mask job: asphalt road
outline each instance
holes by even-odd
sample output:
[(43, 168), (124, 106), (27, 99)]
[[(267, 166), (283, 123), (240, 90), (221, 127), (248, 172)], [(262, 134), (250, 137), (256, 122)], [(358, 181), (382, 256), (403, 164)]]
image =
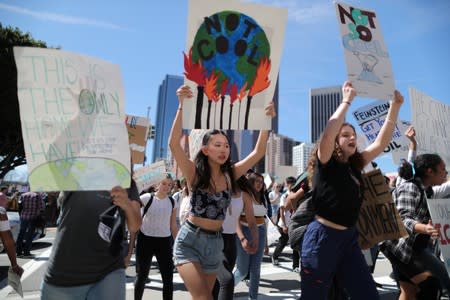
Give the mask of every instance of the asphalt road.
[[(290, 248), (286, 247), (280, 258), (280, 266), (272, 266), (269, 255), (264, 257), (262, 266), (260, 286), (259, 291), (260, 295), (259, 299), (297, 299), (300, 294), (300, 281), (299, 274), (291, 271)], [(23, 266), (25, 270), (22, 280), (22, 285), (25, 299), (40, 299), (40, 286), (53, 241), (56, 232), (56, 228), (48, 228), (46, 237), (33, 243), (32, 253), (38, 255), (33, 259), (19, 259), (19, 264)], [(383, 288), (379, 290), (382, 300), (396, 299), (397, 288), (395, 284), (388, 276), (391, 271), (390, 263), (384, 258), (380, 256), (377, 262), (374, 274), (375, 280), (379, 283), (383, 284)], [(6, 276), (9, 262), (5, 252), (0, 255), (0, 299), (22, 299), (7, 284)], [(162, 283), (155, 261), (151, 270), (150, 276), (151, 281), (146, 287), (144, 294), (144, 299), (160, 299), (162, 296)], [(190, 297), (185, 288), (181, 279), (176, 272), (174, 275), (174, 299), (189, 299)], [(127, 299), (133, 299), (133, 285), (135, 273), (134, 266), (130, 266), (127, 270)], [(247, 299), (248, 288), (243, 282), (238, 284), (235, 290), (235, 299)], [(271, 254), (274, 249), (273, 245), (270, 249)]]

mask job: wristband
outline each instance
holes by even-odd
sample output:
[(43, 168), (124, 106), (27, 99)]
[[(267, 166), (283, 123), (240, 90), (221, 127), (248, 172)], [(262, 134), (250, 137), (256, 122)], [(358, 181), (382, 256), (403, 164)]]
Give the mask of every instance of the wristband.
[(349, 101), (343, 101), (340, 103), (344, 103), (350, 106), (351, 104), (351, 102)]
[(242, 241), (246, 238), (244, 237), (243, 237), (239, 239), (241, 240), (239, 241), (244, 242)]

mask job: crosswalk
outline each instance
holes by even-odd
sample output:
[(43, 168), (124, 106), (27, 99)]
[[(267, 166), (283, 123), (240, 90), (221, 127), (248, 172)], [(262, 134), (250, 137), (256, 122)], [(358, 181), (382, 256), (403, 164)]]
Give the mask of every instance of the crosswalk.
[[(273, 266), (270, 262), (270, 258), (265, 255), (261, 268), (261, 278), (260, 282), (259, 295), (258, 299), (275, 299), (292, 300), (297, 299), (301, 296), (300, 285), (300, 278), (298, 273), (292, 272), (292, 263), (289, 259), (289, 250), (285, 250), (286, 254), (281, 257), (279, 266)], [(375, 277), (375, 281), (383, 286), (378, 289), (382, 300), (388, 300), (395, 299), (398, 291), (396, 283), (388, 276)], [(160, 275), (154, 264), (149, 276), (151, 282), (147, 284), (146, 291), (162, 291), (162, 283)], [(184, 286), (182, 279), (178, 273), (174, 273), (174, 299), (187, 299), (189, 296)], [(248, 288), (244, 282), (240, 282), (235, 289), (235, 299), (240, 300), (248, 299)], [(127, 290), (135, 289), (132, 281), (134, 278), (130, 275), (130, 282), (127, 283)], [(274, 252), (272, 247), (270, 253)]]

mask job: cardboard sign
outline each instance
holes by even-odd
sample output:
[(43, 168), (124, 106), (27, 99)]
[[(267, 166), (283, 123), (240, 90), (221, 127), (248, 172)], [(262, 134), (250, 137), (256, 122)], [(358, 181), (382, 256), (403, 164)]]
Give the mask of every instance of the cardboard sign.
[(167, 169), (166, 165), (164, 161), (159, 161), (152, 164), (138, 169), (134, 171), (133, 178), (135, 180), (139, 193), (148, 188), (152, 186), (157, 184), (166, 177)]
[(143, 164), (145, 157), (145, 153), (148, 137), (150, 123), (148, 118), (136, 116), (126, 115), (126, 124), (128, 132), (130, 149), (131, 153), (131, 159), (133, 164)]
[(409, 88), (409, 92), (411, 105), (412, 122), (415, 128), (418, 147), (418, 154), (429, 153), (438, 153), (445, 162), (447, 166), (450, 166), (450, 105), (448, 105), (438, 101), (414, 88)]
[(37, 191), (109, 190), (116, 185), (130, 187), (130, 153), (125, 122), (123, 86), (119, 66), (93, 58), (59, 50), (29, 47), (14, 47), (14, 55), (18, 72), (17, 76), (18, 94), (22, 132), (29, 175), (30, 190)]
[(427, 202), (431, 216), (434, 227), (436, 229), (439, 231), (439, 244), (442, 255), (444, 259), (444, 263), (448, 273), (450, 274), (450, 204), (449, 199), (428, 199)]
[(392, 72), (392, 68), (387, 49), (385, 45), (377, 15), (375, 12), (363, 9), (356, 8), (342, 3), (336, 3), (336, 9), (347, 68), (347, 76), (357, 90), (358, 96), (386, 100), (393, 99), (395, 85)]
[(388, 186), (385, 181), (384, 177), (379, 169), (363, 174), (364, 190), (364, 195), (362, 205), (357, 223), (357, 228), (359, 232), (359, 244), (365, 248), (371, 247), (381, 241), (400, 238), (408, 235), (394, 203)]
[(264, 114), (264, 108), (273, 98), (278, 75), (287, 17), (287, 9), (237, 1), (207, 0), (189, 0), (188, 29), (186, 51), (184, 55), (185, 83), (190, 86), (194, 94), (193, 98), (184, 102), (183, 113), (183, 128), (198, 129), (271, 129), (271, 119)]

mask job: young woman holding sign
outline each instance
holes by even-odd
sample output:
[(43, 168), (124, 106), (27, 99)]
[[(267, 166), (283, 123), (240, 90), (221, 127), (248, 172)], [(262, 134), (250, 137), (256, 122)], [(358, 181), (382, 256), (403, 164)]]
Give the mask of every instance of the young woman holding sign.
[(343, 95), (343, 100), (329, 120), (318, 144), (312, 182), (313, 186), (313, 201), (316, 213), (315, 220), (308, 225), (302, 245), (301, 256), (301, 300), (325, 300), (335, 275), (347, 292), (351, 299), (375, 299), (379, 298), (374, 282), (357, 241), (357, 232), (355, 227), (361, 205), (363, 192), (363, 185), (361, 179), (361, 172), (364, 167), (379, 155), (390, 142), (395, 126), (399, 110), (403, 101), (402, 95), (396, 91), (385, 121), (375, 141), (362, 152), (357, 151), (356, 132), (352, 125), (344, 122), (345, 116), (356, 94), (355, 90), (350, 82), (345, 82), (342, 87)]
[[(174, 249), (174, 261), (178, 271), (193, 299), (211, 299), (217, 273), (223, 260), (223, 243), (221, 231), (227, 209), (231, 201), (231, 196), (235, 189), (235, 181), (243, 175), (264, 156), (268, 137), (268, 131), (264, 130), (260, 132), (255, 148), (246, 158), (232, 165), (230, 159), (230, 147), (227, 137), (223, 131), (217, 130), (207, 131), (203, 138), (201, 149), (196, 155), (195, 160), (191, 161), (186, 155), (180, 144), (182, 129), (182, 116), (183, 102), (194, 95), (191, 90), (186, 84), (177, 90), (177, 95), (179, 99), (179, 107), (172, 128), (169, 140), (169, 145), (172, 153), (188, 184), (191, 192), (189, 217), (181, 227), (175, 240)], [(275, 113), (272, 102), (265, 110), (266, 115), (274, 117)]]

